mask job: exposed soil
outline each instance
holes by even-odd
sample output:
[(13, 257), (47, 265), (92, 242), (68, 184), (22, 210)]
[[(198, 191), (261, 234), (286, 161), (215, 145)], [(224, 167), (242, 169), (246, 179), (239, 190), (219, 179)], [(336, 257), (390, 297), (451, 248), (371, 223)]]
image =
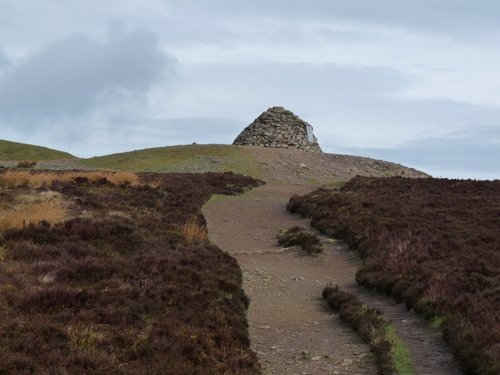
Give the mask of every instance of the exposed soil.
[(280, 184), (285, 183), (297, 184), (326, 183), (337, 181), (346, 181), (358, 175), (380, 177), (399, 176), (412, 178), (421, 177), (430, 177), (426, 173), (395, 163), (363, 157), (338, 154), (305, 152), (295, 149), (275, 149), (259, 147), (244, 146), (255, 159), (264, 171), (265, 176), (260, 176), (266, 181)]
[(306, 256), (298, 248), (283, 249), (277, 244), (276, 235), (280, 230), (297, 225), (308, 227), (308, 221), (289, 214), (285, 207), (290, 195), (307, 193), (311, 188), (303, 185), (270, 183), (243, 196), (212, 199), (203, 209), (208, 225), (209, 234), (211, 241), (235, 257), (243, 270), (245, 291), (251, 300), (248, 316), (252, 346), (257, 353), (266, 374), (376, 374), (374, 359), (368, 348), (350, 328), (338, 319), (320, 296), (325, 285), (331, 282), (356, 293), (364, 302), (381, 310), (385, 318), (392, 321), (398, 334), (406, 341), (412, 355), (416, 373), (428, 375), (439, 374), (461, 374), (444, 341), (419, 317), (387, 298), (366, 292), (355, 283), (354, 274), (359, 268), (359, 259), (343, 245), (335, 241), (324, 238), (325, 251), (317, 256)]

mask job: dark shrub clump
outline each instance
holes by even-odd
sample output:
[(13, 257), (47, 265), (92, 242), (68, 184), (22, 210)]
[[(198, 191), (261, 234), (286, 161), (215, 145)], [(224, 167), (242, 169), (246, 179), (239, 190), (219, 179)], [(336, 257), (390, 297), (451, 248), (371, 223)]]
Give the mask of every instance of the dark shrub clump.
[(333, 287), (326, 287), (323, 291), (323, 296), (331, 307), (339, 313), (341, 319), (350, 325), (370, 346), (372, 351), (376, 355), (377, 371), (377, 375), (396, 375), (397, 373), (393, 363), (391, 352), (392, 346), (391, 342), (386, 335), (386, 331), (388, 324), (382, 317), (379, 311), (365, 306), (360, 302), (356, 296), (351, 293), (342, 290), (337, 286)]
[(315, 235), (304, 230), (306, 229), (296, 226), (286, 230), (281, 231), (278, 235), (278, 242), (282, 245), (286, 247), (296, 246), (300, 246), (306, 253), (311, 254), (315, 254), (323, 252), (323, 247), (321, 242), (319, 238)]
[(36, 166), (37, 162), (35, 161), (21, 161), (17, 163), (17, 168), (24, 168), (22, 169), (32, 168)]

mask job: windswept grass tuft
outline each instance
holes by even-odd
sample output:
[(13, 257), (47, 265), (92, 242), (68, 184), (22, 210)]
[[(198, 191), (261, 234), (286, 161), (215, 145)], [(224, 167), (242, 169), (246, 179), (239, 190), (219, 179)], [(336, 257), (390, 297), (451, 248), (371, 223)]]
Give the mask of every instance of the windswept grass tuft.
[(182, 233), (188, 240), (203, 241), (208, 241), (208, 234), (206, 226), (200, 224), (199, 220), (195, 218), (191, 218), (187, 220), (182, 229)]

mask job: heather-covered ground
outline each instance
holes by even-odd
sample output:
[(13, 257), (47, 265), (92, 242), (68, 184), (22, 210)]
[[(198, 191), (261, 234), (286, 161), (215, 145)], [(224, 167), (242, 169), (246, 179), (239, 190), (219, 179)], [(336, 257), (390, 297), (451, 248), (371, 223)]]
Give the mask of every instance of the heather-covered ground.
[[(107, 175), (100, 178), (82, 173), (82, 177), (59, 178), (54, 174), (40, 183), (7, 183), (2, 170), (0, 177), (0, 216), (9, 214), (16, 218), (15, 209), (19, 202), (32, 209), (51, 202), (35, 220), (18, 221), (12, 229), (6, 222), (0, 231), (0, 373), (17, 374), (41, 373), (186, 374), (261, 373), (254, 353), (250, 350), (245, 313), (248, 301), (241, 288), (241, 272), (235, 260), (207, 241), (205, 222), (200, 210), (204, 202), (213, 194), (235, 194), (260, 184), (256, 180), (232, 174), (140, 174), (133, 182)], [(38, 181), (45, 172), (36, 172), (33, 178)], [(50, 215), (53, 208), (59, 215)]]
[(469, 374), (491, 375), (500, 373), (500, 252), (500, 181), (464, 181), (440, 179), (370, 178), (359, 177), (352, 180), (338, 191), (318, 190), (302, 197), (294, 196), (288, 206), (289, 210), (312, 218), (312, 225), (332, 236), (343, 239), (360, 252), (366, 264), (357, 274), (358, 282), (393, 295), (396, 299), (405, 301), (408, 307), (424, 314), (443, 329), (445, 337)]

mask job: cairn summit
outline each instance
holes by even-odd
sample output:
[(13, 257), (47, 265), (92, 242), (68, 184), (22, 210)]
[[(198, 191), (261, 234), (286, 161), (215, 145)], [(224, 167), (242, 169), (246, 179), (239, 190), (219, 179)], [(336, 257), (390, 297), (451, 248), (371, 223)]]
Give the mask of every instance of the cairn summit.
[(235, 145), (245, 145), (258, 146), (272, 148), (298, 149), (311, 152), (322, 152), (317, 139), (313, 133), (313, 127), (288, 110), (282, 107), (271, 107), (258, 117), (240, 133), (233, 143)]

